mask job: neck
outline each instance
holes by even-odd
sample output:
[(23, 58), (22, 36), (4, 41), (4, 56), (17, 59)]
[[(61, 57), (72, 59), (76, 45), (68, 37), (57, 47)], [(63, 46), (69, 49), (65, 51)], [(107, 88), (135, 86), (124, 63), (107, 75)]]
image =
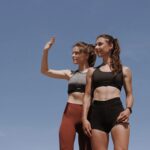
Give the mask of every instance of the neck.
[(103, 64), (105, 64), (106, 66), (106, 64), (110, 66), (112, 64), (112, 60), (108, 55), (107, 57), (103, 57)]
[(88, 67), (89, 69), (89, 65), (87, 64), (79, 64), (78, 70), (81, 71), (83, 71), (87, 69)]

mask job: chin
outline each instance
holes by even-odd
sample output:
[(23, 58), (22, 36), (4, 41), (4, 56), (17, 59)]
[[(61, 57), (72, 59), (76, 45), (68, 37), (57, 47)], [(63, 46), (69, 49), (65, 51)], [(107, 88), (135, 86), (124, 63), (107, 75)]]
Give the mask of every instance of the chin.
[(73, 64), (78, 64), (78, 62), (77, 61), (73, 61)]
[(103, 57), (103, 55), (101, 54), (97, 54), (98, 57)]

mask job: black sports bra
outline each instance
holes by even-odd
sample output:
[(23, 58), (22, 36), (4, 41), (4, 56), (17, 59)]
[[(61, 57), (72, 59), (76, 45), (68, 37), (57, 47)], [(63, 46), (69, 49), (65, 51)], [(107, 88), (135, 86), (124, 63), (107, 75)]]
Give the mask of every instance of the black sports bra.
[(121, 71), (117, 73), (108, 72), (104, 72), (100, 70), (100, 66), (99, 66), (97, 67), (96, 67), (93, 73), (92, 78), (92, 91), (93, 93), (95, 89), (102, 86), (112, 86), (118, 88), (120, 90), (121, 90), (123, 83), (123, 75), (122, 71)]

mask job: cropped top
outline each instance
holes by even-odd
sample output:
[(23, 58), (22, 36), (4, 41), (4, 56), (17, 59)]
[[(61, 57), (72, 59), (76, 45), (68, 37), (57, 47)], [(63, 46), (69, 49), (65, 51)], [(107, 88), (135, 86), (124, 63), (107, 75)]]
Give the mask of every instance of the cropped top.
[(80, 93), (84, 92), (83, 93), (85, 92), (86, 80), (86, 73), (83, 73), (77, 70), (78, 71), (72, 71), (72, 75), (73, 74), (68, 83), (68, 94), (70, 94), (74, 92), (82, 92)]
[(102, 86), (112, 86), (118, 88), (120, 90), (121, 90), (123, 83), (123, 72), (121, 71), (117, 73), (108, 72), (104, 72), (99, 69), (99, 67), (96, 67), (93, 73), (92, 78), (92, 91), (94, 92), (95, 89)]

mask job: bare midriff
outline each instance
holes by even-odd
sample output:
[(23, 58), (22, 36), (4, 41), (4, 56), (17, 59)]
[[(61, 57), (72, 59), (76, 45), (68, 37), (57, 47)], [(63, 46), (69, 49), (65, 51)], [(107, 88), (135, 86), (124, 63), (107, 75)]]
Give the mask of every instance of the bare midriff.
[(110, 86), (102, 86), (97, 88), (96, 88), (93, 94), (93, 100), (102, 101), (106, 101), (110, 99), (117, 98), (115, 97), (120, 97), (120, 90), (114, 87)]
[(68, 95), (68, 102), (70, 103), (77, 104), (81, 104), (82, 106), (83, 102), (84, 93), (78, 92), (74, 92)]

